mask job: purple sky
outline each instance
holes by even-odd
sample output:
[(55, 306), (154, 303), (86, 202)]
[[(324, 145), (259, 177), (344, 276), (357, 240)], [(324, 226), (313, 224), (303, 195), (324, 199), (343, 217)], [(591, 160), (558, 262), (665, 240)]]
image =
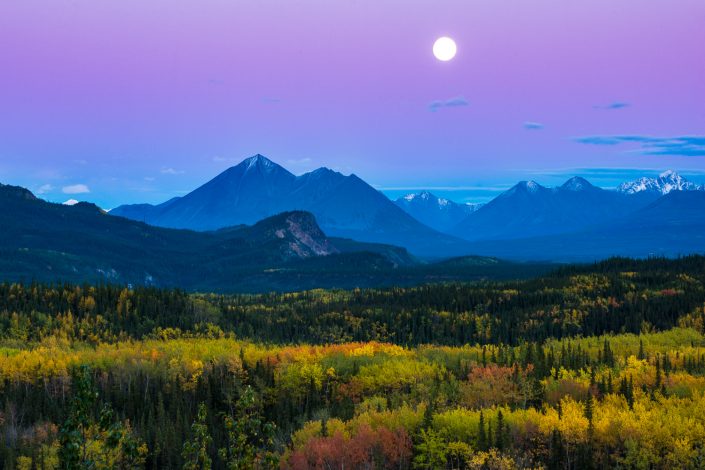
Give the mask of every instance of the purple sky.
[[(24, 185), (51, 200), (86, 199), (108, 208), (124, 202), (158, 202), (192, 189), (246, 157), (259, 152), (297, 173), (323, 166), (358, 175), (393, 196), (414, 188), (429, 188), (457, 200), (482, 200), (521, 179), (533, 179), (551, 185), (580, 173), (602, 186), (672, 167), (695, 181), (705, 181), (705, 3), (701, 0), (462, 0), (456, 1), (310, 0), (169, 0), (5, 0), (0, 3), (0, 182)], [(434, 40), (445, 34), (457, 40), (457, 58), (447, 63), (437, 61), (430, 52)]]

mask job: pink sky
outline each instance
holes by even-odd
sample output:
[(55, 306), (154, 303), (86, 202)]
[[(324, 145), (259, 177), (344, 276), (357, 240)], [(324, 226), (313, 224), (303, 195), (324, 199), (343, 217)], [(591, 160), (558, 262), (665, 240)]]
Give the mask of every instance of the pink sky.
[[(109, 206), (123, 202), (158, 201), (192, 188), (247, 156), (260, 152), (297, 173), (323, 166), (357, 174), (381, 188), (505, 186), (524, 178), (552, 183), (551, 174), (585, 168), (656, 169), (675, 168), (697, 179), (705, 170), (705, 149), (697, 155), (644, 155), (642, 144), (591, 145), (575, 142), (579, 137), (629, 135), (667, 138), (705, 135), (705, 3), (701, 0), (628, 0), (334, 1), (209, 0), (193, 1), (7, 1), (0, 3), (0, 182), (49, 187), (47, 198), (62, 199), (62, 187), (84, 183), (92, 193), (84, 197)], [(441, 34), (455, 38), (459, 54), (449, 63), (438, 62), (431, 54), (432, 43)], [(462, 97), (468, 105), (429, 110), (430, 103)], [(543, 129), (526, 130), (524, 122), (541, 123)], [(615, 102), (629, 104), (619, 109), (604, 109)]]

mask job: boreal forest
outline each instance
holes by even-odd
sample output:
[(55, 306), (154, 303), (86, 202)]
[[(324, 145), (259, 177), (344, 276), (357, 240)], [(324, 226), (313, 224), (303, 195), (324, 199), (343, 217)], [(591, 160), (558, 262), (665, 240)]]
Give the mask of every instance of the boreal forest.
[(403, 469), (600, 469), (604, 468), (689, 469), (705, 468), (705, 257), (691, 256), (677, 259), (612, 259), (591, 265), (565, 266), (530, 280), (459, 282), (381, 289), (328, 290), (244, 295), (193, 294), (178, 290), (112, 285), (0, 284), (0, 467), (7, 469)]

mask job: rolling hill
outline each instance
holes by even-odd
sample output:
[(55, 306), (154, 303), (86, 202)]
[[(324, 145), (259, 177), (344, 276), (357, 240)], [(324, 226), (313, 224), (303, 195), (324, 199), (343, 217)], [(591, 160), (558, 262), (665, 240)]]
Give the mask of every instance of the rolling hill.
[(522, 277), (547, 270), (547, 264), (517, 265), (509, 262), (477, 258), (460, 269), (447, 270), (441, 265), (421, 263), (403, 248), (328, 236), (321, 230), (312, 214), (304, 211), (287, 211), (264, 219), (252, 225), (241, 225), (205, 232), (157, 227), (125, 218), (109, 215), (93, 204), (83, 202), (70, 206), (45, 202), (24, 188), (0, 185), (0, 281), (99, 282), (181, 288), (192, 291), (243, 292), (321, 288), (344, 288), (395, 285), (409, 285), (430, 282), (493, 278)]

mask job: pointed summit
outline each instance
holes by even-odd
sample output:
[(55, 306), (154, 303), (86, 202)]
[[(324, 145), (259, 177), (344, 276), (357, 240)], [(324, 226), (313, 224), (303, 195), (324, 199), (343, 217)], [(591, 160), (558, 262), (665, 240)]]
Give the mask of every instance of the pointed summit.
[(500, 197), (504, 197), (509, 196), (520, 193), (529, 194), (535, 194), (543, 191), (547, 189), (547, 188), (532, 180), (530, 181), (521, 181), (511, 188), (500, 195)]
[(258, 170), (267, 172), (272, 171), (276, 169), (281, 169), (285, 171), (284, 168), (262, 155), (261, 154), (257, 154), (244, 160), (233, 168), (237, 168), (239, 167), (244, 168), (245, 172), (253, 170)]
[(560, 188), (561, 189), (571, 191), (586, 191), (584, 190), (598, 189), (585, 179), (578, 176), (574, 176), (565, 182)]

